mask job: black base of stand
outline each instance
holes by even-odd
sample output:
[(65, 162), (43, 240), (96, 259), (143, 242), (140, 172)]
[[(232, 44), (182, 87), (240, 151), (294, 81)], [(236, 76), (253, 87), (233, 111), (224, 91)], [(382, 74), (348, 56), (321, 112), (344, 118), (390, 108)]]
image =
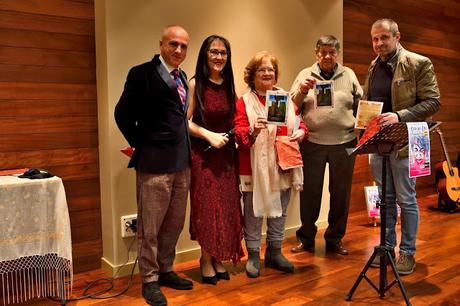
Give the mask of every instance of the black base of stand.
[[(387, 291), (397, 283), (407, 305), (411, 305), (399, 275), (396, 269), (395, 263), (391, 255), (391, 249), (386, 246), (379, 245), (375, 247), (373, 253), (358, 277), (350, 291), (346, 297), (346, 301), (351, 301), (353, 295), (363, 278), (375, 289), (381, 298), (385, 297), (385, 292)], [(371, 265), (374, 260), (376, 256), (380, 256), (380, 269), (379, 288), (366, 276), (367, 271)], [(387, 262), (390, 264), (395, 280), (388, 284), (387, 277)]]
[[(385, 143), (377, 145), (377, 151), (382, 157), (382, 174), (381, 187), (382, 191), (381, 196), (381, 200), (378, 204), (380, 211), (380, 217), (381, 221), (380, 228), (380, 245), (375, 247), (373, 253), (358, 277), (350, 291), (346, 297), (346, 301), (350, 301), (353, 295), (363, 278), (375, 289), (381, 298), (385, 297), (385, 292), (390, 289), (393, 285), (398, 284), (407, 305), (411, 305), (402, 282), (398, 273), (393, 259), (391, 255), (391, 248), (385, 245), (386, 237), (386, 220), (387, 216), (386, 209), (386, 192), (387, 164), (389, 156), (393, 150), (393, 147)], [(366, 274), (369, 268), (376, 257), (376, 256), (380, 256), (380, 265), (379, 288), (366, 276)], [(395, 280), (389, 284), (387, 280), (387, 262), (390, 263)]]

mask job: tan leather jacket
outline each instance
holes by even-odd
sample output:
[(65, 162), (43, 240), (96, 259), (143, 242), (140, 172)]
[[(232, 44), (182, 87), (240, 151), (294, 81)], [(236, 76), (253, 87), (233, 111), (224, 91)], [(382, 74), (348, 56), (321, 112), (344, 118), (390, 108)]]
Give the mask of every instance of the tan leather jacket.
[[(391, 90), (393, 112), (397, 113), (401, 122), (425, 121), (439, 110), (440, 106), (440, 94), (435, 74), (433, 65), (429, 58), (406, 50), (399, 44), (396, 55), (388, 61), (394, 72)], [(370, 64), (363, 89), (364, 91), (363, 99), (368, 100), (368, 92), (369, 82), (373, 76), (374, 69), (377, 58)], [(406, 155), (405, 152), (400, 152), (400, 156)]]

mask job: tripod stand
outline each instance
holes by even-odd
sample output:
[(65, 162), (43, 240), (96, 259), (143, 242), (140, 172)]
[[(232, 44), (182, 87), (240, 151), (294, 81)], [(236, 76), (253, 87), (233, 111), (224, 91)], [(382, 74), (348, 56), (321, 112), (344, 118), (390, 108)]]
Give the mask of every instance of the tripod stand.
[[(353, 151), (352, 154), (377, 153), (382, 156), (382, 198), (379, 204), (381, 220), (380, 245), (375, 247), (373, 253), (369, 259), (346, 297), (346, 301), (350, 301), (353, 295), (363, 278), (375, 289), (381, 298), (385, 297), (385, 292), (390, 289), (393, 285), (398, 284), (407, 305), (411, 305), (402, 282), (396, 268), (395, 263), (391, 255), (391, 248), (385, 245), (386, 235), (386, 180), (388, 158), (392, 152), (399, 149), (407, 144), (407, 126), (403, 123), (397, 123), (385, 127), (378, 133), (368, 140), (362, 145)], [(380, 257), (379, 276), (379, 288), (366, 276), (367, 271), (377, 255)], [(388, 284), (387, 275), (387, 261), (389, 262), (392, 269), (395, 280)]]

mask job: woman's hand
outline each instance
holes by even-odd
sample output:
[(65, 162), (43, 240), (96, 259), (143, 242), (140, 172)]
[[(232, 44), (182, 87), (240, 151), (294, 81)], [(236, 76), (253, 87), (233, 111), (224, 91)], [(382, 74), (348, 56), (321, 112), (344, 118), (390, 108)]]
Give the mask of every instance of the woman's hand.
[(293, 133), (289, 138), (290, 141), (296, 141), (300, 143), (301, 142), (302, 142), (305, 136), (305, 134), (304, 130), (300, 129), (299, 129)]
[(209, 132), (206, 137), (206, 139), (212, 147), (217, 148), (221, 148), (226, 145), (229, 140), (229, 139), (226, 133), (219, 133)]
[(255, 137), (259, 134), (261, 130), (267, 128), (268, 121), (267, 120), (265, 117), (257, 117), (255, 122), (254, 125), (253, 131), (252, 133)]

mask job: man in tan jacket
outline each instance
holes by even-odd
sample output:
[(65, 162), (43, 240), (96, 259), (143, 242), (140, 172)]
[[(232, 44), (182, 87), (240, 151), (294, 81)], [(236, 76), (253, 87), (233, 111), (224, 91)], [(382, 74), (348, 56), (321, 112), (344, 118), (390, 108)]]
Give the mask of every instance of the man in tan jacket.
[[(373, 23), (371, 30), (373, 48), (378, 57), (370, 64), (364, 87), (364, 94), (363, 99), (384, 102), (383, 110), (379, 118), (379, 126), (399, 122), (405, 122), (424, 121), (440, 109), (440, 95), (432, 63), (427, 57), (405, 50), (399, 42), (401, 35), (396, 22), (390, 19), (380, 19)], [(396, 265), (399, 274), (404, 275), (412, 273), (415, 267), (415, 258), (414, 260), (416, 237), (419, 220), (419, 211), (416, 199), (415, 184), (415, 178), (410, 178), (408, 169), (409, 163), (406, 153), (394, 152), (390, 156), (387, 164), (386, 197), (387, 212), (386, 245), (392, 248), (396, 247), (396, 234), (395, 230), (397, 215), (396, 200), (401, 208), (401, 225), (402, 233), (399, 247), (400, 253)], [(380, 188), (382, 180), (382, 156), (374, 154), (371, 157), (371, 166), (374, 177)], [(380, 263), (380, 257), (376, 257), (371, 266), (378, 267)]]

